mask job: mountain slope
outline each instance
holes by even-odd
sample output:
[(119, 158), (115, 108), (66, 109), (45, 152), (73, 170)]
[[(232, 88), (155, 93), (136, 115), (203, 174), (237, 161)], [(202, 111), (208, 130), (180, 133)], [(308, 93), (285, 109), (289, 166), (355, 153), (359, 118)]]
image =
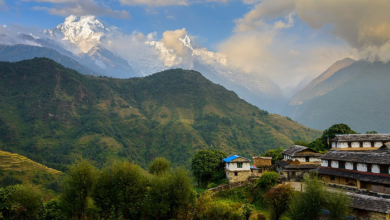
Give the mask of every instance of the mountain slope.
[(236, 153), (249, 157), (269, 149), (289, 146), (296, 139), (314, 140), (321, 132), (300, 125), (284, 117), (270, 114), (242, 100), (234, 93), (206, 79), (198, 72), (179, 69), (169, 70), (151, 75), (144, 78), (120, 79), (86, 76), (65, 68), (49, 59), (38, 58), (14, 63), (0, 62), (0, 145), (1, 149), (19, 153), (44, 164), (62, 170), (79, 155), (96, 161), (99, 167), (113, 158), (120, 158), (133, 161), (144, 167), (155, 157), (164, 156), (176, 164), (188, 165), (190, 157), (199, 149), (218, 148), (230, 154)]
[(99, 74), (88, 69), (80, 64), (74, 60), (66, 56), (61, 54), (54, 50), (49, 48), (35, 46), (23, 45), (0, 45), (0, 61), (7, 61), (14, 62), (23, 60), (27, 59), (31, 59), (35, 57), (44, 57), (49, 58), (59, 63), (68, 68), (73, 69), (83, 74), (87, 75), (91, 75), (98, 76)]
[[(359, 61), (337, 72), (331, 77), (326, 80), (328, 84), (339, 85), (332, 90), (316, 98), (309, 102), (299, 115), (294, 118), (301, 123), (313, 128), (324, 129), (336, 123), (343, 123), (348, 124), (352, 129), (363, 133), (374, 130), (385, 133), (390, 132), (390, 125), (387, 123), (390, 118), (390, 110), (385, 106), (390, 103), (390, 99), (388, 95), (390, 91), (388, 84), (390, 81), (390, 63), (385, 64), (378, 62), (370, 63), (366, 61)], [(344, 82), (339, 79), (347, 79)]]

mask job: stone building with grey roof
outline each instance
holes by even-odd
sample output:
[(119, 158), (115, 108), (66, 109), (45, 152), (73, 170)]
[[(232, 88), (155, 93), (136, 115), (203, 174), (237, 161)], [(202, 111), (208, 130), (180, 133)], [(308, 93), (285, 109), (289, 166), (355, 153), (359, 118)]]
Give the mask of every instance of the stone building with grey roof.
[(321, 162), (320, 157), (323, 155), (307, 147), (302, 146), (298, 145), (295, 145), (283, 151), (282, 152), (284, 159), (276, 162), (278, 171), (282, 174), (286, 174), (287, 179), (294, 179), (299, 175), (310, 170), (320, 167)]
[(332, 139), (330, 140), (331, 150), (348, 151), (359, 151), (376, 150), (383, 146), (385, 143), (390, 142), (390, 134), (345, 134), (341, 135), (337, 135)]

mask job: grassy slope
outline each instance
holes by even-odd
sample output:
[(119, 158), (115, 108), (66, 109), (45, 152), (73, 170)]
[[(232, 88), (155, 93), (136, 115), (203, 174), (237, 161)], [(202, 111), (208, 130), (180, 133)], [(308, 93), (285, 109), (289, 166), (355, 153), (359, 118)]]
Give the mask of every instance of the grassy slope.
[(156, 156), (164, 156), (176, 164), (188, 165), (190, 157), (199, 149), (217, 148), (225, 151), (229, 154), (234, 153), (250, 156), (263, 152), (267, 149), (286, 147), (292, 144), (294, 139), (314, 140), (322, 132), (305, 127), (278, 115), (269, 114), (242, 100), (234, 93), (207, 80), (198, 72), (178, 69), (165, 71), (143, 78), (119, 79), (85, 76), (64, 67), (48, 59), (36, 59), (13, 63), (0, 62), (0, 149), (17, 152), (43, 164), (62, 170), (77, 157), (81, 155), (96, 161), (99, 167), (112, 159), (120, 158), (138, 163), (144, 167)]

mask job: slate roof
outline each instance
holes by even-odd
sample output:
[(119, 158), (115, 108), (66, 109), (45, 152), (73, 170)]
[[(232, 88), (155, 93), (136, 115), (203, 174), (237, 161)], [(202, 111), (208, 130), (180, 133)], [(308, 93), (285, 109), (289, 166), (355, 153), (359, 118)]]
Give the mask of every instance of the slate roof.
[(375, 151), (356, 152), (344, 151), (330, 151), (319, 158), (322, 160), (334, 160), (352, 162), (368, 163), (377, 164), (384, 164), (389, 165), (390, 163), (390, 151), (388, 150), (379, 150)]
[(358, 171), (350, 170), (336, 168), (322, 167), (317, 168), (319, 169), (313, 170), (313, 171), (323, 175), (330, 175), (339, 176), (352, 179), (356, 179), (361, 181), (377, 183), (386, 184), (390, 184), (390, 176), (389, 174), (385, 174), (371, 173)]
[(291, 147), (283, 151), (282, 150), (282, 154), (284, 154), (292, 157), (293, 156), (297, 153), (303, 151), (310, 148), (298, 145), (295, 145)]
[(365, 195), (347, 192), (347, 194), (351, 199), (351, 205), (349, 205), (353, 208), (383, 213), (390, 213), (390, 199), (387, 199), (376, 197)]
[(344, 134), (342, 135), (336, 135), (335, 138), (331, 139), (331, 141), (390, 141), (390, 134)]
[(232, 161), (233, 160), (238, 159), (236, 158), (241, 158), (250, 162), (252, 161), (248, 159), (237, 155), (232, 155), (222, 160), (223, 162), (227, 162), (228, 163)]
[(319, 164), (300, 164), (298, 165), (290, 164), (284, 160), (279, 160), (281, 161), (274, 162), (278, 165), (286, 169), (315, 169), (319, 167), (321, 165)]
[(283, 160), (282, 160), (275, 162), (276, 164), (282, 167), (284, 167), (290, 165), (290, 164)]

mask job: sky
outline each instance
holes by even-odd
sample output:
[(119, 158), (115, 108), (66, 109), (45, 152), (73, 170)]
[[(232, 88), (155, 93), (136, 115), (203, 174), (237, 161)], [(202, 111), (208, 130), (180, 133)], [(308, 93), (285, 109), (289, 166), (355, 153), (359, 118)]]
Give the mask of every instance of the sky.
[(68, 0), (0, 0), (0, 25), (16, 25), (43, 30), (54, 27), (63, 22), (64, 18), (72, 14), (77, 15), (94, 15), (104, 22), (119, 29), (125, 33), (130, 34), (136, 31), (146, 35), (153, 32), (157, 32), (157, 39), (162, 39), (165, 32), (185, 29), (187, 34), (191, 36), (200, 47), (205, 47), (209, 50), (226, 54), (231, 61), (232, 65), (240, 68), (249, 74), (258, 74), (267, 76), (279, 84), (282, 88), (297, 84), (307, 76), (313, 78), (325, 71), (335, 61), (348, 57), (356, 59), (366, 59), (386, 62), (390, 61), (390, 0), (384, 0), (225, 0)]

